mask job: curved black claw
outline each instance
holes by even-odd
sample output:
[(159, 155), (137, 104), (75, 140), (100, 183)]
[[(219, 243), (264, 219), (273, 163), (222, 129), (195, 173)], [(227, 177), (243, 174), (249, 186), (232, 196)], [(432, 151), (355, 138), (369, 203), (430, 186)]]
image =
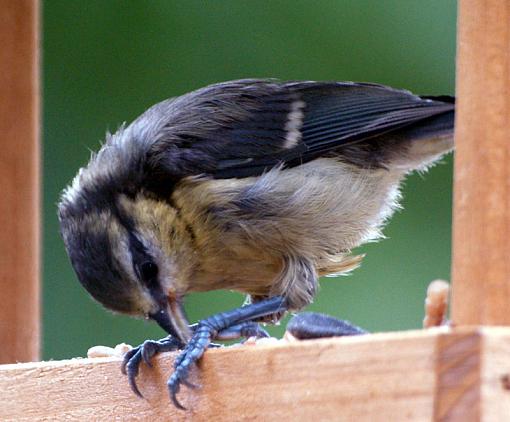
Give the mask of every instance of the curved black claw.
[(141, 351), (142, 346), (137, 346), (139, 347), (133, 349), (126, 353), (121, 368), (123, 374), (127, 375), (129, 384), (132, 390), (138, 397), (143, 398), (143, 396), (138, 387), (136, 383), (136, 378), (139, 372), (139, 367), (142, 360), (142, 356)]
[(144, 398), (136, 383), (136, 378), (139, 372), (140, 365), (143, 360), (149, 367), (153, 367), (151, 360), (156, 355), (163, 352), (178, 350), (181, 342), (173, 336), (169, 336), (157, 341), (151, 340), (144, 341), (144, 343), (132, 349), (125, 354), (123, 360), (121, 367), (121, 372), (128, 377), (128, 382), (133, 392), (139, 397)]
[(169, 379), (167, 383), (171, 400), (176, 407), (182, 410), (186, 409), (177, 399), (177, 395), (180, 390), (180, 385), (192, 386), (192, 388), (197, 387), (188, 381), (189, 371), (191, 366), (202, 357), (203, 354), (208, 347), (212, 339), (216, 337), (219, 332), (202, 321), (198, 326), (183, 352), (177, 357), (174, 363), (175, 370)]

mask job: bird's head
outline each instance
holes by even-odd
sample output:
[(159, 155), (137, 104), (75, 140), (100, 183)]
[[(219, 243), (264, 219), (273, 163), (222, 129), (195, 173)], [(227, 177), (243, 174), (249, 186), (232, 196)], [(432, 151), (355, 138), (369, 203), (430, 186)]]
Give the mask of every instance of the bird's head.
[(176, 209), (164, 201), (139, 193), (132, 196), (113, 190), (104, 189), (108, 183), (94, 179), (94, 183), (87, 183), (89, 170), (84, 168), (65, 192), (59, 205), (59, 217), (62, 235), (69, 257), (81, 283), (94, 298), (106, 307), (114, 311), (153, 319), (167, 332), (185, 344), (191, 335), (183, 308), (183, 297), (186, 290), (184, 280), (189, 279), (192, 266), (187, 231), (177, 223), (178, 218)]

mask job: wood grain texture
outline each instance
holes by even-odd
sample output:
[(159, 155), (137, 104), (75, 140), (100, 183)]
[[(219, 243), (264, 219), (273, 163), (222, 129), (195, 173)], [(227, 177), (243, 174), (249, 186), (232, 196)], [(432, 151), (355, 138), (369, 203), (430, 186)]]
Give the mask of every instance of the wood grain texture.
[(459, 4), (458, 35), (456, 139), (454, 200), (452, 320), (457, 325), (510, 325), (510, 260), (508, 256), (510, 248), (510, 39), (510, 2), (499, 0), (461, 0)]
[(451, 332), (438, 335), (436, 352), (437, 362), (436, 372), (437, 376), (437, 387), (436, 385), (434, 420), (444, 422), (462, 422), (479, 421), (486, 422), (510, 420), (510, 328), (496, 327), (464, 327)]
[(204, 385), (201, 389), (191, 390), (184, 388), (178, 397), (189, 410), (184, 412), (173, 408), (167, 396), (166, 383), (175, 354), (165, 354), (157, 358), (153, 369), (142, 367), (138, 384), (147, 399), (139, 399), (132, 393), (119, 369), (120, 361), (116, 358), (81, 359), (0, 366), (0, 421), (80, 420), (219, 420), (224, 421), (263, 420), (321, 421), (325, 420), (366, 421), (445, 421), (449, 422), (490, 421), (507, 421), (510, 415), (510, 328), (464, 328), (450, 331), (441, 329), (360, 336), (355, 338), (329, 339), (261, 346), (242, 347), (208, 351), (200, 365), (192, 374), (193, 382)]
[(330, 339), (273, 345), (244, 347), (208, 351), (200, 365), (200, 374), (193, 372), (194, 381), (202, 384), (203, 388), (195, 390), (184, 389), (178, 397), (190, 410), (183, 412), (177, 410), (170, 404), (166, 389), (166, 380), (171, 370), (173, 354), (167, 354), (157, 359), (154, 369), (142, 368), (139, 385), (146, 398), (142, 400), (135, 397), (120, 372), (118, 358), (104, 358), (0, 366), (0, 420), (144, 420), (265, 420), (320, 421), (325, 420), (366, 421), (431, 421), (434, 415), (434, 406), (437, 330), (424, 331), (373, 335), (354, 338)]
[(1, 194), (0, 207), (0, 337), (0, 363), (37, 360), (39, 355), (39, 220), (39, 125), (38, 34), (38, 0), (0, 0), (0, 190)]
[(436, 368), (437, 380), (437, 386), (435, 396), (435, 420), (443, 422), (464, 421), (462, 422), (480, 421), (480, 402), (481, 340), (482, 336), (475, 330), (464, 331), (439, 335), (437, 340), (437, 364)]

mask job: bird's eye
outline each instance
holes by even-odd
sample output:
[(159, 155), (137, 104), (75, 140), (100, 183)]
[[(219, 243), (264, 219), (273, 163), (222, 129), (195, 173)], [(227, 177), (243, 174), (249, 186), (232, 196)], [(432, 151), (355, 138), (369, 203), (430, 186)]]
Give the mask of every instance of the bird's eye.
[(144, 282), (149, 282), (153, 280), (157, 277), (158, 272), (158, 268), (156, 264), (152, 262), (148, 261), (141, 264), (140, 269), (140, 274)]

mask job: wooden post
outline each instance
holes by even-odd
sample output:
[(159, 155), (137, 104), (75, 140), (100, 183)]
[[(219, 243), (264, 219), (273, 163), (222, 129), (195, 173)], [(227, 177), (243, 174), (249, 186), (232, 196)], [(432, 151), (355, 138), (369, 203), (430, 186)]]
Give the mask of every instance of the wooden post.
[(0, 363), (35, 360), (39, 359), (39, 220), (40, 216), (39, 195), (39, 136), (38, 5), (38, 0), (0, 0), (0, 133), (0, 346)]
[(510, 2), (506, 0), (461, 0), (459, 4), (458, 30), (457, 97), (454, 207), (452, 320), (457, 325), (510, 325)]

